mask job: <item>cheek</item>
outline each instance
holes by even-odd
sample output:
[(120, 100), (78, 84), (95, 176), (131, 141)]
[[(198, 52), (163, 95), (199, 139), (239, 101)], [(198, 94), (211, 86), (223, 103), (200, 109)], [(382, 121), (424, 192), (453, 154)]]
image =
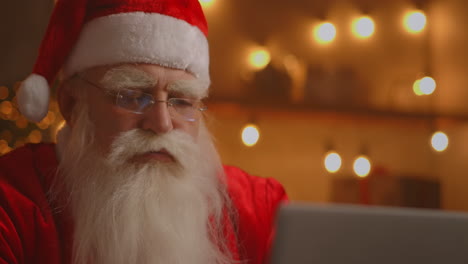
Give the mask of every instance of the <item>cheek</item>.
[(121, 132), (127, 131), (133, 129), (136, 125), (134, 120), (128, 117), (128, 114), (124, 113), (113, 105), (107, 103), (99, 102), (95, 102), (91, 108), (90, 106), (90, 119), (94, 126), (95, 138), (96, 139), (95, 143), (103, 152), (108, 152), (113, 141)]
[(195, 141), (198, 141), (199, 133), (200, 122), (198, 121), (194, 122), (183, 122), (177, 123), (173, 122), (175, 130), (176, 129), (178, 129), (183, 131), (191, 136), (192, 136)]

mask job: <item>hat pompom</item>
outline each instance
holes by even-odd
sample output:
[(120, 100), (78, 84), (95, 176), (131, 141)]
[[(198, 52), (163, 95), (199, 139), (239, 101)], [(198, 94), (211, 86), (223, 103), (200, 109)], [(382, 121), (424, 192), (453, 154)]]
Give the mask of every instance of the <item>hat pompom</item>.
[(49, 86), (47, 80), (43, 76), (36, 74), (32, 74), (24, 80), (19, 89), (17, 95), (18, 104), (20, 111), (28, 120), (36, 122), (40, 121), (47, 115), (48, 109), (50, 94)]

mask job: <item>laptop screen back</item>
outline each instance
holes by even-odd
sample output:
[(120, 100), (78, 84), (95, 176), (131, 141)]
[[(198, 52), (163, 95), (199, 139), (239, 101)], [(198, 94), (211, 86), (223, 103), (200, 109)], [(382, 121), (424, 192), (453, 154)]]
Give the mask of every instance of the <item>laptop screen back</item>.
[(318, 205), (291, 204), (281, 207), (277, 219), (277, 229), (271, 261), (272, 264), (397, 264), (468, 264), (468, 214), (430, 210), (334, 205)]

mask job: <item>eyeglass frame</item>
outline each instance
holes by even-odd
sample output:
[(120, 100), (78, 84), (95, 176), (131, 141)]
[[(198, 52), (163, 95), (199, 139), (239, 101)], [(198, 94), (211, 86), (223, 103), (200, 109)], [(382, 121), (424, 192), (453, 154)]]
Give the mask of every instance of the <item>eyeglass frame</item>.
[[(142, 111), (135, 111), (124, 107), (118, 103), (119, 96), (123, 96), (119, 93), (123, 90), (131, 91), (135, 89), (123, 88), (116, 91), (111, 91), (91, 81), (78, 73), (74, 76), (90, 85), (101, 90), (106, 94), (110, 96), (115, 98), (114, 104), (120, 108), (132, 113), (141, 115), (147, 111), (153, 106), (157, 103), (165, 103), (168, 108), (172, 106), (178, 115), (186, 121), (191, 122), (199, 121), (199, 117), (190, 118), (183, 115), (178, 112), (174, 106), (174, 101), (180, 100), (185, 102), (189, 101), (192, 105), (190, 107), (201, 112), (202, 113), (208, 109), (208, 108), (202, 101), (198, 99), (194, 99), (178, 97), (172, 97), (166, 100), (156, 100), (153, 95), (142, 91), (139, 91), (141, 94), (146, 96), (150, 99), (149, 106), (144, 107)], [(196, 103), (201, 106), (198, 107), (193, 105), (195, 102)], [(172, 119), (174, 117), (171, 115)]]

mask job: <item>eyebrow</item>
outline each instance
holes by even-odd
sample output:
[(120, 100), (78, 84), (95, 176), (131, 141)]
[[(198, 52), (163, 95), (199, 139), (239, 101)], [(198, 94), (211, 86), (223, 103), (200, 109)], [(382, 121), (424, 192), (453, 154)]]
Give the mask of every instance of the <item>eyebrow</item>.
[(157, 81), (153, 78), (146, 72), (137, 68), (129, 66), (120, 66), (109, 70), (105, 73), (100, 82), (107, 90), (118, 90), (128, 88), (146, 88), (153, 87), (157, 85)]
[(179, 93), (190, 97), (197, 98), (204, 98), (207, 96), (209, 83), (205, 81), (197, 80), (199, 79), (196, 79), (192, 80), (177, 80), (168, 84), (167, 88), (168, 92)]

